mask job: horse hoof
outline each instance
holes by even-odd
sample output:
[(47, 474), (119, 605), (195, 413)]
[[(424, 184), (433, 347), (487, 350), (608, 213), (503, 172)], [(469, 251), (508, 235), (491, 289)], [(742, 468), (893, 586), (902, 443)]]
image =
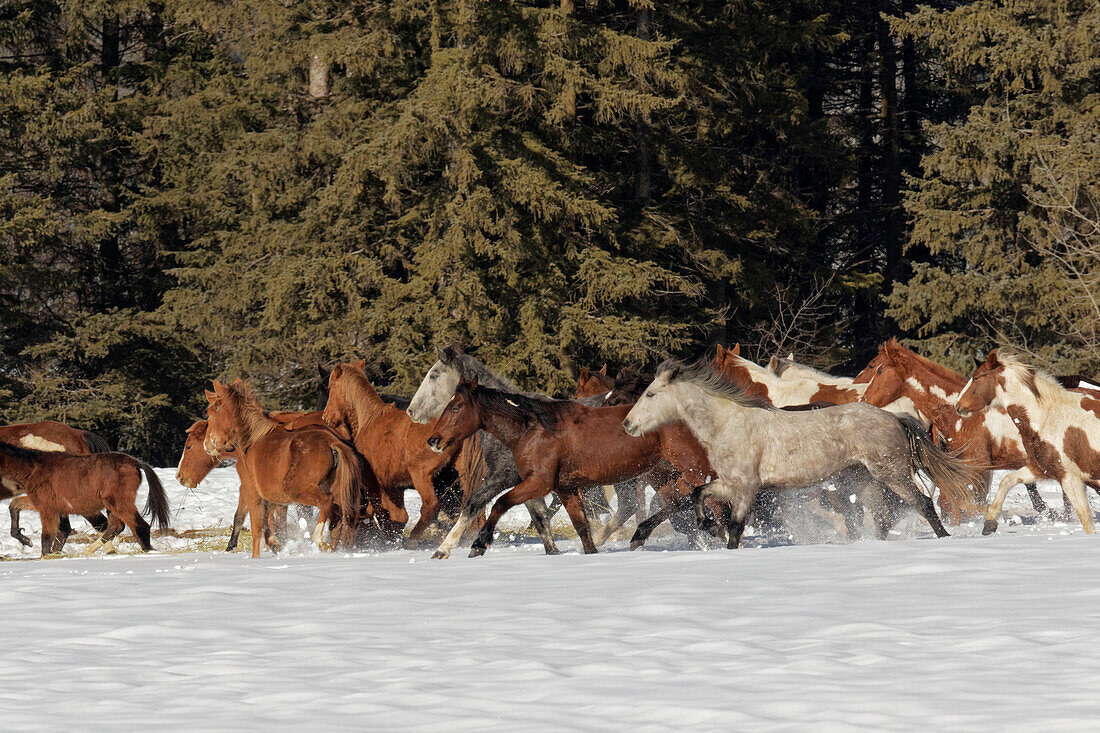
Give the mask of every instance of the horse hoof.
[(20, 543), (27, 547), (31, 547), (32, 543), (30, 539), (21, 533), (18, 535), (13, 535)]
[(487, 548), (483, 546), (478, 546), (476, 545), (472, 547), (468, 557), (472, 558), (477, 557), (483, 556), (486, 552)]
[(633, 551), (637, 550), (643, 547), (644, 543), (644, 540), (636, 539), (632, 539), (630, 545), (630, 550)]
[(411, 538), (407, 538), (404, 542), (405, 549), (410, 550), (414, 550), (418, 549), (419, 545), (419, 541)]
[(334, 547), (327, 542), (322, 541), (318, 543), (319, 549), (324, 552), (334, 552)]
[(555, 546), (546, 549), (546, 555), (560, 555), (560, 550)]
[(448, 559), (450, 555), (449, 552), (440, 551), (436, 550), (431, 557), (431, 559)]
[(982, 532), (983, 536), (993, 534), (997, 529), (999, 523), (995, 520), (989, 520), (987, 519), (984, 524)]

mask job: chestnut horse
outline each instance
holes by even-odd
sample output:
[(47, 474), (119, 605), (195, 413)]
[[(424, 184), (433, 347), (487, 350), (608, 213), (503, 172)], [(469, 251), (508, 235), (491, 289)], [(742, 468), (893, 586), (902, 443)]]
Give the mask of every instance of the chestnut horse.
[(1013, 486), (1045, 475), (1057, 479), (1070, 500), (1086, 533), (1092, 534), (1094, 530), (1092, 512), (1087, 500), (1086, 483), (1100, 481), (1100, 401), (1094, 393), (1084, 394), (1067, 390), (1053, 378), (1011, 356), (1000, 355), (995, 348), (958, 395), (956, 411), (964, 418), (974, 413), (1003, 407), (1019, 429), (1028, 458), (1027, 464), (1001, 479), (994, 499), (987, 508), (983, 535), (995, 532), (1006, 495)]
[[(110, 448), (102, 438), (91, 432), (72, 428), (57, 421), (42, 421), (34, 423), (0, 426), (0, 441), (28, 448), (46, 451), (61, 451), (78, 455), (109, 452)], [(12, 536), (26, 546), (31, 546), (31, 542), (22, 531), (19, 525), (19, 517), (22, 510), (35, 510), (31, 498), (25, 494), (13, 497), (9, 507)], [(106, 531), (107, 519), (101, 512), (85, 517), (97, 532)], [(67, 512), (60, 518), (60, 533), (67, 538), (73, 532)], [(15, 484), (2, 486), (6, 491), (15, 494), (22, 491)]]
[(457, 443), (441, 454), (429, 449), (426, 442), (431, 430), (429, 426), (416, 423), (403, 411), (384, 401), (370, 383), (363, 369), (365, 361), (335, 365), (330, 374), (328, 402), (323, 414), (326, 425), (348, 430), (357, 449), (371, 467), (382, 491), (383, 507), (389, 511), (391, 520), (403, 526), (408, 519), (403, 497), (405, 488), (412, 486), (421, 498), (420, 517), (410, 533), (405, 546), (416, 549), (424, 533), (439, 512), (440, 503), (432, 479), (435, 474), (453, 461), (463, 446)]
[(60, 517), (69, 512), (89, 515), (106, 510), (109, 514), (106, 531), (85, 551), (89, 554), (116, 537), (127, 526), (138, 540), (143, 551), (152, 551), (149, 525), (136, 508), (136, 495), (144, 472), (148, 486), (147, 511), (151, 510), (155, 523), (161, 527), (167, 527), (169, 520), (168, 501), (160, 481), (151, 467), (126, 454), (114, 452), (77, 455), (62, 452), (40, 451), (0, 442), (0, 475), (15, 482), (26, 491), (41, 519), (42, 529), (41, 547), (43, 556), (62, 550), (65, 538), (60, 531)]
[[(204, 448), (208, 424), (208, 420), (199, 420), (188, 428), (176, 475), (177, 482), (188, 488), (196, 488), (221, 461), (236, 459), (234, 454), (219, 454), (217, 458), (209, 455)], [(240, 483), (238, 506), (235, 511), (229, 540), (225, 552), (236, 550), (244, 519), (255, 495), (255, 488), (248, 484), (250, 474), (239, 464), (235, 466)], [(297, 429), (305, 427), (323, 427), (319, 412), (313, 413), (272, 412), (271, 417), (288, 429)], [(286, 507), (277, 505), (271, 508), (271, 526), (267, 530), (280, 537), (285, 533)]]
[[(232, 386), (214, 382), (215, 391), (206, 393), (209, 402), (207, 435), (204, 447), (211, 456), (235, 455), (248, 480), (241, 482), (255, 488), (255, 496), (249, 496), (249, 510), (252, 532), (252, 558), (259, 558), (261, 531), (270, 545), (275, 542), (268, 529), (268, 505), (303, 504), (318, 507), (319, 513), (312, 540), (323, 550), (331, 550), (335, 544), (349, 546), (353, 541), (364, 497), (377, 496), (377, 485), (372, 474), (352, 448), (329, 430), (321, 427), (285, 431), (260, 405), (246, 384), (238, 379)], [(332, 544), (324, 541), (324, 529), (335, 508), (339, 513), (340, 525), (331, 532)]]

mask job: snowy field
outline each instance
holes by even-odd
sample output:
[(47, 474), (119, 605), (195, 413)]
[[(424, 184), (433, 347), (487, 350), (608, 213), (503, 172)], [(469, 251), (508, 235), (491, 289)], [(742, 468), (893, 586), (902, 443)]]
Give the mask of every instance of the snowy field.
[[(792, 518), (792, 537), (750, 536), (743, 551), (696, 551), (685, 538), (663, 533), (641, 552), (629, 553), (621, 539), (593, 558), (577, 554), (575, 541), (564, 540), (562, 556), (545, 557), (537, 540), (503, 536), (484, 558), (429, 561), (430, 550), (325, 556), (299, 541), (280, 557), (218, 553), (237, 498), (234, 470), (219, 469), (194, 493), (178, 486), (167, 468), (159, 472), (172, 499), (174, 536), (153, 539), (161, 553), (141, 557), (127, 538), (117, 556), (39, 560), (34, 514), (22, 522), (37, 544), (26, 552), (13, 540), (0, 541), (0, 555), (26, 561), (0, 563), (4, 641), (0, 646), (0, 726), (5, 730), (111, 730), (137, 726), (176, 730), (312, 730), (339, 729), (471, 731), (560, 730), (869, 730), (1090, 730), (1100, 725), (1100, 538), (1085, 536), (1074, 523), (1035, 521), (1022, 493), (1012, 496), (998, 535), (980, 538), (978, 524), (952, 529), (954, 537), (936, 541), (914, 518), (903, 522), (898, 538), (845, 544), (810, 515)], [(518, 513), (502, 523), (515, 532), (527, 523)], [(1053, 490), (1043, 495), (1060, 507)]]

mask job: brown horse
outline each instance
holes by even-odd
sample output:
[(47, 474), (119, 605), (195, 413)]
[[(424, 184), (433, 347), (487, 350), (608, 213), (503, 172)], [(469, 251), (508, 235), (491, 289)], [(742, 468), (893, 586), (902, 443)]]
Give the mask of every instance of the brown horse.
[(371, 467), (382, 491), (382, 507), (387, 510), (392, 521), (402, 526), (408, 519), (403, 496), (405, 488), (412, 486), (421, 498), (421, 514), (406, 543), (409, 548), (417, 547), (425, 531), (438, 514), (440, 503), (433, 481), (433, 476), (453, 461), (463, 446), (458, 442), (440, 455), (429, 449), (426, 443), (432, 428), (415, 422), (403, 411), (383, 400), (370, 383), (363, 369), (365, 361), (335, 365), (330, 375), (328, 401), (322, 417), (328, 425), (348, 432), (353, 438), (355, 446)]
[(130, 528), (144, 551), (152, 550), (149, 525), (137, 510), (135, 500), (143, 472), (148, 484), (148, 506), (158, 527), (166, 527), (169, 521), (168, 504), (162, 485), (151, 467), (124, 453), (103, 453), (80, 455), (35, 450), (0, 442), (0, 476), (13, 480), (27, 492), (41, 518), (43, 555), (60, 552), (66, 539), (60, 531), (60, 516), (69, 512), (89, 515), (106, 510), (110, 514), (106, 531), (87, 549), (88, 554), (115, 538), (125, 526)]
[[(180, 484), (188, 488), (196, 488), (222, 460), (236, 459), (234, 454), (219, 454), (216, 458), (208, 454), (204, 447), (208, 425), (208, 420), (199, 420), (189, 427), (175, 478)], [(240, 483), (238, 505), (234, 514), (230, 537), (225, 552), (230, 552), (236, 549), (245, 516), (249, 513), (249, 506), (255, 504), (255, 488), (249, 483), (250, 475), (239, 463), (235, 466)], [(264, 532), (272, 532), (277, 537), (284, 536), (286, 520), (286, 506), (275, 505), (270, 512), (271, 525)], [(312, 420), (312, 414), (319, 417), (320, 413), (305, 413), (309, 418), (301, 423), (297, 422), (302, 413), (271, 413), (272, 418), (285, 424), (300, 424), (304, 427), (318, 427)]]
[(227, 454), (236, 456), (247, 477), (242, 483), (255, 488), (255, 495), (248, 498), (252, 532), (252, 557), (259, 558), (261, 531), (270, 545), (278, 546), (268, 529), (267, 506), (294, 503), (318, 507), (319, 514), (312, 538), (321, 549), (331, 550), (333, 546), (323, 540), (325, 527), (335, 507), (339, 512), (340, 524), (332, 533), (333, 544), (351, 546), (359, 519), (363, 497), (377, 496), (377, 485), (372, 474), (352, 448), (326, 428), (286, 430), (263, 409), (246, 384), (239, 379), (230, 386), (214, 381), (215, 391), (206, 393), (209, 402), (206, 450), (212, 457)]
[(483, 555), (491, 543), (496, 524), (507, 510), (516, 505), (556, 492), (562, 500), (587, 554), (596, 552), (580, 492), (593, 485), (620, 483), (656, 467), (663, 459), (658, 435), (636, 438), (628, 437), (619, 427), (629, 407), (588, 407), (576, 402), (541, 399), (479, 387), (476, 378), (471, 383), (460, 383), (453, 398), (431, 429), (428, 445), (440, 455), (452, 449), (479, 430), (485, 430), (509, 447), (513, 454), (521, 479), (520, 483), (497, 498), (487, 521), (472, 546), (470, 557)]
[[(78, 455), (109, 452), (110, 448), (102, 438), (91, 432), (73, 428), (56, 421), (42, 421), (34, 423), (0, 426), (0, 440), (23, 447), (46, 451), (61, 451)], [(20, 513), (24, 510), (36, 511), (28, 494), (22, 494), (13, 498), (9, 506), (12, 536), (26, 546), (31, 546), (31, 542), (22, 531), (19, 524)], [(85, 517), (97, 532), (101, 533), (107, 529), (107, 519), (101, 512)], [(60, 521), (60, 532), (67, 538), (72, 532), (68, 514), (62, 514)], [(12, 494), (18, 493), (22, 490), (13, 484), (2, 487)]]
[(616, 380), (607, 375), (607, 364), (605, 363), (600, 370), (591, 372), (586, 368), (582, 368), (578, 376), (573, 399), (581, 399), (607, 393), (614, 389)]

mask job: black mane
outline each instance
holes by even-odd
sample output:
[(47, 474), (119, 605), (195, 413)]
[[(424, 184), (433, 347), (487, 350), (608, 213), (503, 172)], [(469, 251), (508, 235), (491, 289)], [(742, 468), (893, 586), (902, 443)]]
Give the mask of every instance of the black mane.
[(22, 447), (11, 443), (0, 441), (0, 453), (27, 463), (35, 463), (40, 456), (41, 451)]
[(563, 419), (577, 410), (577, 404), (570, 400), (555, 400), (502, 391), (480, 386), (471, 392), (468, 383), (462, 382), (456, 390), (456, 394), (462, 393), (465, 398), (475, 401), (479, 408), (517, 422), (528, 424), (536, 422), (548, 431), (556, 431)]

